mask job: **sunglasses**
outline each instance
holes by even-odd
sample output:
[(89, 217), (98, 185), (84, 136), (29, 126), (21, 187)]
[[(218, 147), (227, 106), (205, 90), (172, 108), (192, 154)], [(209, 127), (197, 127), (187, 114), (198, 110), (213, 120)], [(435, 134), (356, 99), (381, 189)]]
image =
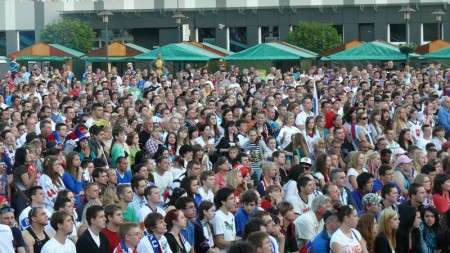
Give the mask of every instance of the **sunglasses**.
[(367, 120), (369, 118), (367, 117), (364, 117), (360, 119), (364, 120)]
[(9, 207), (5, 207), (1, 209), (0, 212), (2, 214), (4, 214), (10, 212), (14, 213), (15, 211), (13, 208)]

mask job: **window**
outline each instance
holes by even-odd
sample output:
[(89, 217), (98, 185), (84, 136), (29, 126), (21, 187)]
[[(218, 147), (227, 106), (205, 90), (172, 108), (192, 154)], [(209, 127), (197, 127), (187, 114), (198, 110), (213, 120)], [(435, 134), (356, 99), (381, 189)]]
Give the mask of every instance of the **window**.
[(402, 42), (405, 43), (406, 41), (406, 24), (389, 24), (388, 27), (388, 40), (389, 42), (398, 43)]
[(336, 30), (338, 34), (339, 35), (340, 35), (343, 42), (344, 42), (344, 37), (343, 32), (344, 28), (343, 25), (333, 25), (333, 26)]
[(265, 26), (261, 27), (261, 42), (266, 43), (264, 42), (269, 42), (275, 40), (279, 40), (279, 27), (277, 26)]
[(216, 40), (215, 28), (198, 28), (198, 42), (206, 42), (214, 45), (216, 44), (215, 40)]
[(229, 41), (230, 45), (229, 46), (230, 50), (234, 52), (238, 52), (248, 48), (247, 43), (247, 28), (245, 27), (229, 27)]
[(421, 43), (427, 43), (436, 39), (439, 38), (438, 31), (438, 24), (436, 23), (423, 23), (421, 29), (422, 27), (421, 35), (422, 33)]
[(0, 32), (0, 55), (4, 56), (5, 54), (6, 56), (6, 32)]
[(35, 44), (35, 32), (33, 31), (19, 31), (19, 37), (20, 49), (18, 50), (21, 50), (34, 44)]

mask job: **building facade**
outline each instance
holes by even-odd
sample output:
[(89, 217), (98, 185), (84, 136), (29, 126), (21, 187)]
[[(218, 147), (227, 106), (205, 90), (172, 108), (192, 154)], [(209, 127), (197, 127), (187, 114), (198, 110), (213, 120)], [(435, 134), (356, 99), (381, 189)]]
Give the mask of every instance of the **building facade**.
[[(177, 0), (27, 0), (0, 0), (0, 7), (4, 18), (0, 20), (0, 55), (9, 54), (38, 42), (41, 29), (50, 22), (63, 18), (77, 18), (88, 22), (97, 33), (97, 38), (92, 48), (98, 48), (104, 43), (105, 33), (103, 21), (97, 14), (105, 9), (115, 14), (109, 18), (108, 29), (108, 37), (114, 41), (130, 42), (150, 49), (183, 40), (206, 42), (234, 51), (238, 51), (259, 43), (276, 39), (284, 40), (288, 34), (300, 21), (329, 23), (334, 25), (343, 38), (343, 42), (354, 40), (370, 41), (378, 39), (400, 44), (406, 42), (406, 22), (399, 10), (407, 5), (416, 11), (411, 13), (410, 26), (410, 38), (412, 43), (423, 44), (438, 38), (438, 24), (432, 12), (440, 9), (447, 13), (449, 0)], [(443, 39), (450, 39), (450, 14), (442, 16), (441, 29)], [(185, 16), (179, 27), (172, 16), (179, 11)]]

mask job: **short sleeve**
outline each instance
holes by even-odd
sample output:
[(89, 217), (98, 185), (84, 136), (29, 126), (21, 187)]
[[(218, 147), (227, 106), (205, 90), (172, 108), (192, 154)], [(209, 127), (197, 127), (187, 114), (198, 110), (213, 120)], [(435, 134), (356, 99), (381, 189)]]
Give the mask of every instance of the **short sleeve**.
[(223, 225), (224, 223), (222, 219), (216, 215), (217, 216), (213, 219), (212, 223), (214, 234), (215, 235), (223, 235), (225, 232), (224, 225)]

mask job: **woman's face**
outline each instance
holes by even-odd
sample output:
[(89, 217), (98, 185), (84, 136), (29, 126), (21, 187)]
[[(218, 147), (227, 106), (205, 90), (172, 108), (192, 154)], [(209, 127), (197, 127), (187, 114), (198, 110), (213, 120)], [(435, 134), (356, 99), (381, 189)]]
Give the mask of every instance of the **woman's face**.
[(399, 226), (400, 220), (399, 221), (399, 217), (397, 214), (389, 220), (389, 227), (393, 230), (397, 230)]
[(239, 171), (236, 176), (236, 181), (237, 185), (241, 185), (243, 182), (243, 177), (241, 173)]
[(176, 141), (176, 135), (172, 133), (170, 135), (169, 133), (168, 139), (168, 143), (174, 145)]
[(366, 161), (365, 156), (364, 154), (360, 154), (358, 158), (358, 163), (360, 166), (364, 165)]
[(257, 134), (256, 131), (250, 131), (248, 134), (249, 141), (251, 142), (255, 142), (257, 138)]
[(216, 125), (217, 123), (217, 117), (215, 116), (211, 116), (209, 120), (209, 123), (212, 125)]
[(211, 134), (211, 128), (208, 126), (207, 125), (204, 129), (203, 134), (203, 136), (208, 136), (208, 138)]
[(198, 194), (199, 184), (198, 185), (198, 180), (194, 180), (192, 181), (191, 182), (190, 187), (192, 192), (196, 194)]
[(58, 160), (56, 160), (53, 164), (53, 171), (55, 172), (59, 172), (61, 167), (61, 162)]
[(315, 120), (309, 119), (307, 123), (307, 128), (309, 129), (313, 129), (315, 124), (314, 121)]
[(416, 212), (415, 220), (414, 220), (413, 224), (413, 228), (418, 228), (421, 222), (420, 212)]
[(347, 221), (349, 224), (351, 228), (355, 228), (357, 225), (359, 218), (357, 215), (357, 213), (356, 209), (352, 209), (350, 214), (347, 217)]
[(159, 139), (161, 136), (161, 129), (159, 128), (155, 128), (153, 132), (153, 136), (155, 139)]
[(379, 122), (380, 120), (381, 122), (381, 114), (376, 114), (374, 117), (375, 121)]
[(74, 192), (69, 191), (67, 194), (67, 198), (69, 198), (73, 204), (75, 201), (75, 197), (73, 193)]
[(77, 168), (81, 166), (81, 160), (80, 156), (76, 155), (75, 155), (72, 162), (74, 168)]
[(233, 115), (232, 111), (227, 112), (224, 116), (224, 118), (226, 122), (234, 120), (233, 119)]
[(252, 117), (250, 113), (249, 113), (245, 116), (244, 120), (248, 123), (252, 121)]
[(450, 191), (450, 180), (446, 180), (443, 185), (443, 187), (442, 187), (445, 192), (446, 192)]
[(427, 191), (431, 190), (431, 187), (432, 183), (429, 177), (427, 176), (425, 177), (424, 178), (422, 182), (422, 186), (423, 185), (426, 191)]
[(389, 121), (390, 117), (389, 112), (385, 112), (384, 114), (383, 112), (383, 120), (387, 121), (388, 119)]
[(404, 135), (404, 139), (409, 141), (413, 140), (412, 139), (410, 131), (406, 131)]
[(262, 125), (264, 124), (265, 116), (264, 114), (260, 114), (256, 115), (256, 121), (258, 125)]
[(337, 127), (343, 126), (342, 125), (342, 117), (337, 117), (334, 122), (334, 126)]
[(275, 178), (277, 175), (278, 170), (275, 166), (271, 166), (268, 170), (267, 172), (267, 176), (270, 178)]
[[(187, 138), (188, 132), (189, 131), (183, 130), (179, 132), (179, 136), (182, 140), (183, 139)], [(137, 136), (138, 138), (139, 141), (139, 136)]]
[(214, 219), (216, 211), (214, 204), (211, 208), (206, 211), (204, 211), (204, 213), (206, 220), (208, 220), (209, 221)]
[(330, 169), (332, 165), (332, 160), (330, 156), (327, 156), (326, 161), (326, 165), (328, 169)]
[(421, 154), (420, 156), (419, 154), (418, 161), (418, 162), (420, 166), (424, 166), (427, 162), (427, 158), (425, 154)]
[(425, 211), (424, 218), (425, 223), (428, 227), (432, 227), (435, 223), (436, 219), (435, 215), (430, 211)]
[(372, 165), (375, 167), (379, 167), (381, 164), (381, 160), (379, 155), (377, 155), (372, 161)]
[(228, 128), (228, 132), (229, 134), (233, 134), (235, 131), (235, 126), (234, 125), (230, 125)]

